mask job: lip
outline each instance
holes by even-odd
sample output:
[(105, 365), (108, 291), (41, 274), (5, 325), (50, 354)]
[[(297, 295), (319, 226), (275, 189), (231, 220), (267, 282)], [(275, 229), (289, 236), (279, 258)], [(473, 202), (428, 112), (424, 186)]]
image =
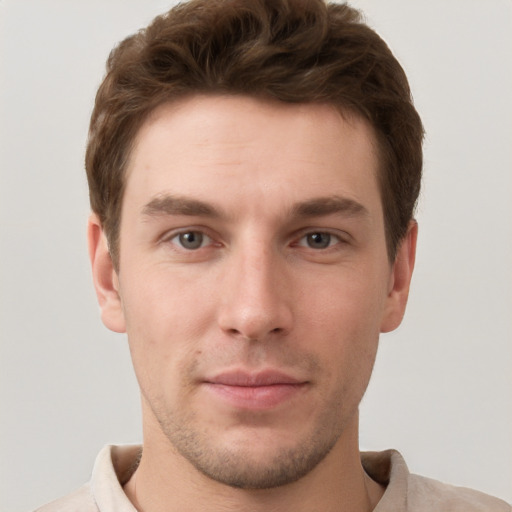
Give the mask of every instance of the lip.
[(266, 370), (253, 373), (239, 370), (220, 373), (206, 380), (206, 382), (214, 384), (220, 384), (228, 386), (251, 387), (257, 387), (284, 384), (292, 385), (304, 382), (283, 372), (272, 370)]
[(306, 389), (308, 382), (294, 377), (282, 372), (273, 370), (266, 370), (255, 373), (242, 371), (235, 371), (223, 372), (205, 380), (203, 384), (206, 389), (217, 398), (231, 406), (239, 409), (260, 410), (271, 409), (290, 400)]

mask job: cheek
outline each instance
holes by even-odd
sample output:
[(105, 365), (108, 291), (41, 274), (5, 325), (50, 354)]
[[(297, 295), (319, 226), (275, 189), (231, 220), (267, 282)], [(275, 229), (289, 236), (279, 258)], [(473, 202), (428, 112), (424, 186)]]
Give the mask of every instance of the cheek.
[(321, 329), (329, 330), (332, 335), (338, 335), (344, 338), (362, 337), (366, 333), (371, 338), (378, 334), (382, 315), (384, 311), (387, 294), (387, 276), (384, 271), (374, 270), (370, 267), (359, 268), (353, 266), (335, 270), (322, 276), (313, 276), (309, 279), (303, 280), (300, 287), (301, 292), (295, 301), (298, 306), (297, 317), (309, 318), (310, 325), (316, 330)]
[(380, 331), (380, 322), (385, 303), (385, 279), (378, 276), (372, 281), (354, 269), (344, 277), (339, 275), (325, 281), (323, 287), (308, 288), (317, 292), (310, 294), (308, 301), (304, 301), (304, 308), (297, 313), (308, 320), (302, 327), (305, 333), (302, 337), (305, 343), (312, 342), (312, 333), (316, 333), (313, 346), (308, 347), (320, 354), (333, 379), (341, 381), (343, 386), (365, 387), (370, 376), (377, 350)]
[[(166, 270), (163, 265), (155, 269), (139, 267), (136, 277), (131, 276), (127, 284), (123, 283), (121, 290), (123, 310), (126, 317), (128, 331), (142, 331), (145, 335), (165, 338), (181, 332), (189, 333), (192, 337), (203, 328), (207, 317), (211, 316), (212, 300), (207, 279), (199, 279), (192, 275), (172, 269)], [(157, 338), (152, 342), (159, 342)]]
[(142, 389), (150, 382), (166, 382), (171, 385), (172, 378), (193, 364), (200, 352), (200, 348), (197, 341), (201, 339), (211, 323), (212, 309), (205, 286), (188, 279), (179, 279), (179, 275), (163, 272), (153, 273), (140, 270), (137, 278), (131, 278), (129, 284), (121, 282), (122, 305), (126, 322), (126, 327), (131, 354), (136, 374)]

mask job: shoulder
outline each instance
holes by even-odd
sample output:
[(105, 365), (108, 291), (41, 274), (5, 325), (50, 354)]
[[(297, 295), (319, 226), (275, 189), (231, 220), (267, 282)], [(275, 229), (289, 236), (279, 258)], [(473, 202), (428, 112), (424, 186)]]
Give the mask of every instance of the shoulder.
[(511, 506), (502, 500), (472, 489), (450, 485), (442, 482), (410, 473), (406, 463), (401, 454), (393, 449), (382, 452), (362, 452), (361, 457), (362, 464), (367, 474), (374, 480), (386, 488), (384, 493), (374, 512), (433, 512), (512, 512)]
[(128, 481), (136, 467), (140, 458), (141, 447), (134, 445), (115, 446), (107, 445), (101, 450), (96, 459), (92, 473), (91, 481), (70, 494), (49, 503), (35, 510), (34, 512), (91, 512), (110, 511), (137, 512), (123, 491), (123, 485)]
[(419, 512), (435, 510), (439, 512), (511, 512), (512, 508), (507, 503), (500, 499), (472, 489), (450, 485), (428, 478), (420, 476), (414, 474), (410, 474), (408, 480), (408, 509)]
[(98, 512), (99, 510), (92, 495), (90, 485), (86, 484), (70, 494), (49, 503), (38, 508), (33, 512)]

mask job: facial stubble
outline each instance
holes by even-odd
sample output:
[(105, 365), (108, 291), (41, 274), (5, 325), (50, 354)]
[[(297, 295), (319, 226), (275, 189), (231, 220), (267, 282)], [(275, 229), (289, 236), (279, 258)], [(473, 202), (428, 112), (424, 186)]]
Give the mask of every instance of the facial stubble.
[[(247, 489), (269, 489), (293, 483), (311, 472), (329, 453), (339, 440), (347, 424), (357, 412), (359, 399), (352, 404), (342, 403), (341, 394), (324, 401), (321, 407), (322, 413), (290, 444), (282, 443), (276, 450), (274, 442), (270, 448), (265, 440), (265, 435), (272, 436), (272, 428), (259, 420), (260, 425), (252, 425), (254, 435), (250, 435), (250, 429), (245, 425), (241, 428), (248, 432), (244, 439), (239, 438), (228, 445), (218, 442), (207, 428), (201, 428), (196, 412), (172, 414), (162, 406), (162, 400), (152, 401), (151, 409), (162, 431), (171, 445), (172, 450), (208, 478), (234, 488)], [(285, 422), (285, 427), (292, 429), (297, 425)]]

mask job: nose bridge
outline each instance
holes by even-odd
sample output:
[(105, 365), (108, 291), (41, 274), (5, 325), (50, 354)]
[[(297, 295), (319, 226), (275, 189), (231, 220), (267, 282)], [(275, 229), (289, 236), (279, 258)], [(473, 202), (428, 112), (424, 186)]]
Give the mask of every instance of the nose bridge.
[(287, 292), (286, 275), (283, 266), (283, 257), (269, 242), (253, 238), (250, 242), (245, 243), (233, 250), (225, 270), (226, 284), (222, 307), (219, 316), (219, 322), (222, 329), (232, 334), (236, 334), (246, 339), (257, 340), (262, 340), (270, 334), (284, 333), (290, 330), (292, 321)]

